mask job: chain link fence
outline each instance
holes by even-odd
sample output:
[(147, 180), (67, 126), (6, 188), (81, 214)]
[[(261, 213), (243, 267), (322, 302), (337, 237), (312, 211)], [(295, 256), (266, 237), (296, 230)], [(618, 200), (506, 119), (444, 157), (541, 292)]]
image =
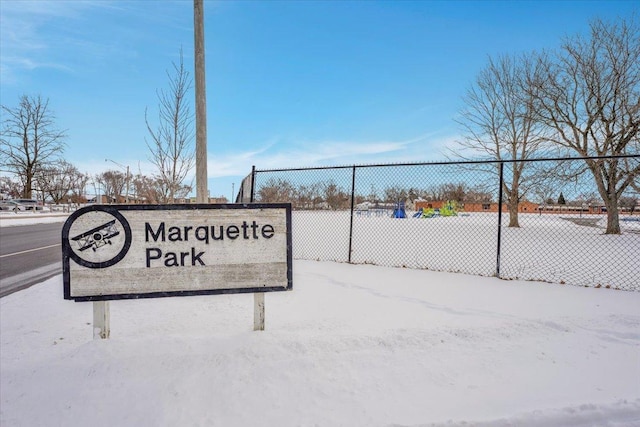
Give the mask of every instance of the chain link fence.
[[(434, 270), (486, 276), (638, 291), (640, 287), (640, 195), (638, 191), (640, 155), (570, 159), (539, 159), (527, 161), (491, 161), (427, 163), (260, 170), (254, 169), (244, 183), (238, 201), (263, 202), (291, 202), (293, 207), (293, 257), (297, 259), (322, 260)], [(620, 190), (615, 204), (604, 202), (593, 174), (586, 165), (614, 161), (618, 180), (614, 185)], [(616, 222), (620, 233), (606, 233)]]

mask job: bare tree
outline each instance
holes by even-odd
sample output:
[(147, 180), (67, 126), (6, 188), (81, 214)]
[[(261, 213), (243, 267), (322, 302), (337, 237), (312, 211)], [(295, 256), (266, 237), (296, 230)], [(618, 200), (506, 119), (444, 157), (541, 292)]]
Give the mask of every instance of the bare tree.
[(41, 98), (41, 96), (33, 97), (23, 95), (18, 106), (13, 109), (2, 105), (3, 116), (0, 143), (0, 161), (7, 170), (17, 175), (23, 184), (23, 197), (31, 199), (34, 175), (63, 153), (65, 132), (55, 128), (55, 115), (49, 108), (49, 101)]
[(627, 211), (632, 215), (633, 215), (637, 203), (636, 198), (627, 196), (622, 196), (624, 197), (620, 197), (619, 202), (620, 207)]
[(323, 184), (323, 194), (325, 201), (331, 209), (336, 210), (343, 209), (348, 207), (350, 202), (350, 194), (343, 189), (337, 186), (332, 180), (328, 182)]
[[(590, 27), (590, 37), (574, 37), (566, 40), (560, 51), (553, 55), (540, 55), (538, 63), (544, 73), (529, 80), (530, 93), (535, 98), (537, 117), (555, 132), (551, 140), (560, 146), (576, 151), (580, 156), (600, 156), (634, 154), (640, 154), (640, 31), (637, 21), (633, 19), (611, 23), (595, 20)], [(625, 190), (637, 180), (640, 173), (640, 161), (636, 159), (614, 159), (585, 160), (587, 168), (593, 176), (596, 185), (607, 211), (606, 234), (620, 234), (618, 200)]]
[(296, 207), (304, 209), (316, 209), (317, 205), (322, 202), (322, 197), (320, 195), (322, 191), (322, 185), (319, 183), (313, 183), (308, 185), (301, 184), (298, 188), (295, 189), (295, 193)]
[(86, 203), (87, 199), (86, 194), (86, 187), (90, 180), (89, 174), (80, 172), (78, 169), (75, 169), (74, 173), (71, 178), (72, 184), (70, 191), (71, 195), (71, 202), (77, 204)]
[(6, 198), (4, 197), (13, 198), (19, 198), (23, 194), (22, 189), (23, 187), (21, 183), (14, 180), (9, 177), (4, 176), (0, 178), (0, 198)]
[[(158, 177), (150, 177), (143, 175), (140, 173), (133, 178), (133, 190), (136, 196), (136, 198), (145, 203), (167, 203), (169, 200), (169, 187), (165, 181)], [(174, 194), (175, 198), (181, 198), (186, 196), (191, 190), (191, 188), (186, 186), (181, 186)]]
[(153, 204), (158, 203), (160, 198), (157, 193), (156, 179), (148, 177), (140, 173), (133, 177), (133, 191), (137, 200), (144, 203), (149, 203)]
[(406, 189), (400, 186), (391, 186), (384, 189), (384, 202), (389, 203), (395, 203), (399, 201), (405, 201), (408, 197), (408, 193)]
[(450, 183), (448, 184), (442, 184), (441, 188), (441, 192), (443, 196), (443, 200), (449, 201), (464, 202), (466, 198), (467, 189), (467, 185), (465, 183), (461, 183), (455, 184)]
[(547, 181), (547, 182), (536, 185), (532, 190), (533, 195), (535, 196), (534, 201), (540, 204), (538, 208), (541, 215), (544, 210), (546, 206), (554, 204), (553, 195), (556, 194), (557, 187), (552, 181)]
[(59, 161), (38, 171), (34, 178), (40, 192), (41, 191), (43, 200), (48, 196), (57, 204), (64, 201), (74, 195), (79, 196), (89, 178), (80, 172), (74, 165), (63, 160)]
[(290, 202), (294, 197), (296, 190), (294, 186), (289, 181), (279, 178), (269, 178), (264, 185), (261, 185), (257, 191), (258, 200), (265, 203), (284, 202)]
[(421, 192), (421, 197), (427, 200), (434, 201), (443, 199), (442, 189), (440, 185), (430, 185)]
[(464, 202), (475, 203), (491, 203), (494, 197), (491, 191), (482, 185), (476, 185), (466, 190), (464, 198)]
[(158, 176), (151, 178), (149, 181), (157, 203), (174, 203), (176, 199), (185, 197), (191, 190), (190, 186), (179, 184), (173, 184), (169, 181)]
[(120, 200), (126, 185), (126, 175), (119, 171), (109, 170), (95, 176), (95, 180), (102, 186), (105, 195), (110, 203), (115, 202), (119, 202)]
[(194, 134), (194, 116), (190, 109), (187, 97), (192, 85), (192, 80), (184, 67), (182, 51), (181, 49), (179, 64), (172, 63), (174, 73), (166, 72), (169, 79), (169, 91), (161, 90), (157, 91), (158, 103), (158, 122), (155, 129), (149, 121), (147, 112), (145, 108), (145, 121), (151, 140), (146, 142), (151, 154), (150, 160), (158, 170), (157, 177), (162, 180), (167, 190), (167, 198), (169, 203), (173, 203), (175, 199), (184, 188), (183, 182), (195, 163), (195, 154), (193, 146)]
[(539, 72), (534, 62), (527, 56), (518, 57), (502, 56), (495, 60), (489, 58), (489, 64), (478, 75), (474, 84), (467, 92), (463, 99), (465, 105), (458, 123), (462, 126), (465, 136), (454, 153), (455, 157), (466, 159), (459, 149), (489, 155), (492, 160), (514, 160), (506, 165), (508, 173), (502, 184), (510, 216), (509, 227), (519, 227), (518, 214), (518, 204), (526, 193), (531, 183), (538, 176), (532, 169), (532, 164), (525, 162), (540, 150), (545, 141), (545, 129), (536, 119), (533, 113), (533, 103), (524, 76), (536, 76)]

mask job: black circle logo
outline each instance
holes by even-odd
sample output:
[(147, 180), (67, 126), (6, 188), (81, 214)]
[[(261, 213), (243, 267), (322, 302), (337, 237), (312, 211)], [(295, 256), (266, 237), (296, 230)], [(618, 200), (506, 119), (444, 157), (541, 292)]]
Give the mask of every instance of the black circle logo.
[(113, 206), (90, 206), (77, 211), (69, 217), (63, 228), (63, 241), (65, 253), (78, 264), (85, 267), (98, 269), (105, 268), (115, 265), (125, 257), (131, 246), (132, 236), (130, 225), (124, 216)]

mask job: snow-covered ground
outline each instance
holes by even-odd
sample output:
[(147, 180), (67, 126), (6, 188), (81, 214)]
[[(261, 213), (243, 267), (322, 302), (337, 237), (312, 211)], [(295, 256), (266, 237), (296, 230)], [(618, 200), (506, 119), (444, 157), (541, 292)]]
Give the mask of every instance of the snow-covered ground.
[[(605, 235), (606, 216), (589, 216), (597, 222), (594, 227), (578, 225), (570, 221), (571, 215), (519, 214), (521, 228), (502, 227), (500, 277), (506, 279), (534, 280), (583, 286), (609, 287), (640, 291), (640, 226), (639, 217), (623, 217), (620, 223), (622, 230), (621, 235)], [(395, 219), (388, 217), (355, 216), (353, 230), (351, 259), (353, 263), (383, 265), (492, 276), (496, 274), (498, 219), (495, 213), (473, 213), (468, 215), (452, 217)], [(324, 211), (295, 211), (292, 216), (294, 235), (293, 244), (294, 258), (344, 262), (348, 260), (350, 237), (349, 231), (350, 217), (348, 212)], [(508, 214), (503, 214), (503, 224), (508, 224)]]
[(61, 277), (0, 299), (0, 424), (4, 426), (359, 426), (495, 425), (505, 426), (640, 426), (640, 293), (515, 281), (415, 270), (298, 260), (294, 265), (294, 291), (266, 295), (266, 331), (252, 332), (252, 295), (228, 295), (111, 302), (111, 340), (92, 340), (92, 304), (63, 301)]
[(640, 426), (640, 293), (473, 276), (412, 269), (299, 260), (294, 262), (294, 291), (266, 294), (266, 331), (253, 332), (253, 295), (232, 295), (111, 301), (111, 340), (92, 340), (92, 304), (63, 300), (61, 276), (0, 299), (0, 425), (5, 426), (545, 426)]
[(40, 212), (42, 211), (34, 212), (19, 212), (17, 213), (5, 211), (0, 211), (0, 227), (18, 226), (23, 225), (49, 223), (64, 222), (70, 214), (61, 212)]

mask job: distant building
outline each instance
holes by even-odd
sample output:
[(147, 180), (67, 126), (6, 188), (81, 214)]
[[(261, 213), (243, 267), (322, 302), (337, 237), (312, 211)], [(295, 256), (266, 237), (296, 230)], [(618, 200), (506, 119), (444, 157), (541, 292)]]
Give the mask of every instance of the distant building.
[[(518, 212), (523, 213), (568, 214), (572, 213), (595, 214), (600, 214), (607, 211), (603, 205), (582, 206), (560, 205), (555, 204), (543, 205), (527, 201), (523, 201), (518, 204)], [(497, 213), (499, 210), (499, 204), (495, 202), (458, 202), (456, 205), (457, 210), (461, 212), (480, 212)], [(415, 201), (415, 210), (424, 209), (441, 209), (448, 201), (433, 200), (435, 201)], [(508, 212), (508, 207), (507, 203), (502, 203), (502, 212)]]

